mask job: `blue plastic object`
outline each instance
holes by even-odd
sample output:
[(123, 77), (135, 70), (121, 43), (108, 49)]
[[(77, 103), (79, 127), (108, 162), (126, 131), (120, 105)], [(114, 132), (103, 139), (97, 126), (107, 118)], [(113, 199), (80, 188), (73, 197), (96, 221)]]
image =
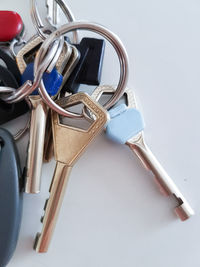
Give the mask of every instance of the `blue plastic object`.
[[(56, 95), (61, 85), (63, 80), (63, 76), (57, 72), (56, 68), (54, 68), (51, 73), (47, 73), (45, 72), (43, 76), (43, 81), (46, 89), (49, 95), (52, 96)], [(22, 75), (21, 81), (22, 85), (25, 81), (29, 80), (33, 81), (34, 79), (33, 71), (34, 65), (34, 63), (29, 63), (26, 68), (23, 74)], [(38, 95), (38, 90), (36, 90), (31, 94), (34, 95)]]
[(110, 119), (107, 124), (106, 131), (107, 136), (112, 140), (117, 143), (124, 144), (131, 138), (141, 132), (144, 128), (144, 122), (143, 118), (141, 114), (137, 109), (133, 108), (128, 108), (125, 104), (121, 104), (109, 110)]

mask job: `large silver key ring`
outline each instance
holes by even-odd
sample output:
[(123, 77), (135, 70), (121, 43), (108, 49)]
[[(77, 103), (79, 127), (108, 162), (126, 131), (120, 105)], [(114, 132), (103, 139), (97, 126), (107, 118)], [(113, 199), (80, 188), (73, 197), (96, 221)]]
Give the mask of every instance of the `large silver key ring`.
[[(45, 33), (45, 29), (47, 32), (48, 30), (52, 32), (56, 30), (56, 27), (49, 25), (49, 28), (45, 28), (38, 11), (37, 7), (36, 0), (31, 0), (31, 17), (36, 30), (40, 36), (41, 37), (45, 40), (48, 36), (49, 35)], [(55, 0), (62, 10), (66, 17), (69, 22), (74, 22), (75, 20), (75, 18), (70, 9), (63, 0)], [(73, 41), (74, 43), (78, 43), (78, 36), (77, 31), (74, 31), (73, 34)]]
[[(124, 92), (127, 84), (128, 78), (128, 72), (129, 68), (128, 57), (126, 50), (119, 37), (103, 26), (99, 25), (99, 24), (81, 21), (70, 23), (62, 26), (57, 30), (50, 35), (43, 43), (38, 52), (36, 58), (46, 51), (51, 43), (62, 35), (68, 32), (79, 29), (82, 30), (88, 30), (92, 31), (101, 35), (109, 41), (114, 48), (118, 56), (120, 65), (120, 78), (115, 92), (111, 98), (107, 102), (104, 106), (104, 108), (108, 109), (111, 107), (120, 99)], [(77, 114), (65, 110), (55, 103), (48, 94), (44, 86), (43, 80), (41, 80), (39, 90), (39, 92), (45, 103), (52, 109), (61, 115), (73, 118), (77, 117)], [(34, 67), (37, 69), (37, 66)]]

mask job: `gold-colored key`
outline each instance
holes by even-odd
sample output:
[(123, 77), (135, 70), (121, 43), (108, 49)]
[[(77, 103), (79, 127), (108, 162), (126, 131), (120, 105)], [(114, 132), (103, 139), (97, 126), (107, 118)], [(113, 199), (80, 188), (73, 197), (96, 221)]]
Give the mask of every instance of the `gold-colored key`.
[(43, 226), (41, 234), (38, 234), (36, 238), (34, 247), (36, 251), (41, 253), (47, 251), (50, 243), (57, 219), (64, 195), (68, 179), (72, 168), (78, 159), (83, 153), (91, 142), (102, 130), (107, 121), (107, 112), (97, 103), (85, 93), (78, 93), (65, 98), (63, 98), (57, 101), (64, 108), (71, 107), (81, 103), (88, 108), (93, 115), (94, 120), (89, 129), (85, 130), (62, 124), (57, 113), (52, 110), (52, 123), (54, 146), (54, 150), (56, 162), (56, 166), (50, 189), (50, 196), (45, 205), (45, 214), (42, 220)]
[[(37, 36), (33, 36), (27, 44), (22, 47), (18, 53), (16, 57), (16, 62), (18, 66), (20, 73), (23, 74), (28, 64), (34, 61), (35, 56), (37, 52), (42, 44), (43, 40), (41, 37), (36, 35)], [(72, 51), (71, 45), (68, 45), (66, 42), (63, 47), (63, 49), (58, 59), (56, 64), (56, 68), (61, 75), (62, 73), (62, 71), (65, 67), (71, 55)]]
[[(51, 113), (49, 113), (47, 120), (46, 133), (44, 149), (44, 154), (43, 161), (45, 162), (49, 162), (53, 157), (53, 138), (51, 126)], [(60, 72), (61, 70), (63, 74), (63, 84), (61, 85), (64, 85), (74, 69), (77, 64), (80, 57), (80, 55), (76, 47), (72, 46), (72, 52), (71, 57), (70, 57), (68, 62), (64, 68), (60, 68)], [(62, 91), (62, 86), (61, 89)]]

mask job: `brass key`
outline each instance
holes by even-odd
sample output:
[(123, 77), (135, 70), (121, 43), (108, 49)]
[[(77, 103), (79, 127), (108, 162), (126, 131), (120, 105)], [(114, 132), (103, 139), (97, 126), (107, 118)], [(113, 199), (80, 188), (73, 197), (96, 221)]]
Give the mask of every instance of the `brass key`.
[(50, 243), (57, 219), (64, 195), (68, 179), (72, 168), (78, 159), (83, 153), (92, 140), (100, 133), (107, 121), (107, 113), (99, 104), (94, 101), (86, 93), (80, 93), (58, 100), (59, 105), (65, 108), (74, 106), (80, 103), (84, 104), (90, 111), (95, 119), (91, 126), (86, 130), (65, 125), (60, 122), (59, 115), (52, 110), (52, 122), (54, 146), (54, 150), (56, 162), (56, 166), (50, 189), (50, 196), (45, 205), (45, 214), (42, 220), (43, 222), (43, 226), (41, 234), (37, 234), (34, 247), (36, 251), (41, 253), (47, 251)]
[[(53, 155), (53, 140), (51, 124), (51, 113), (49, 113), (47, 120), (46, 133), (44, 149), (44, 156), (43, 160), (44, 162), (48, 162), (52, 159)], [(71, 46), (72, 48), (72, 53), (65, 67), (61, 69), (62, 68), (59, 68), (63, 75), (63, 81), (62, 85), (64, 85), (68, 79), (72, 72), (76, 66), (80, 57), (80, 55), (78, 51), (75, 46)], [(62, 87), (61, 85), (61, 89), (62, 91)]]

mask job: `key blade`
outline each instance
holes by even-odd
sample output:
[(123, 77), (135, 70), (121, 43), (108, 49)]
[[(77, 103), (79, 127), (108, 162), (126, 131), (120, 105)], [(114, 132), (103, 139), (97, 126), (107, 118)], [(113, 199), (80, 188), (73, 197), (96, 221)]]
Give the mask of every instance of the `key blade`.
[(43, 158), (43, 152), (45, 132), (46, 124), (46, 120), (48, 111), (47, 107), (43, 101), (40, 96), (30, 96), (29, 98), (31, 102), (33, 108), (31, 114), (30, 137), (27, 159), (26, 175), (25, 188), (25, 192), (31, 194), (39, 193), (40, 191), (41, 178), (41, 174)]
[(193, 214), (194, 216), (194, 212), (193, 210), (189, 204), (183, 196), (180, 191), (176, 185), (161, 165), (152, 153), (145, 143), (143, 137), (142, 133), (141, 132), (138, 136), (128, 140), (126, 144), (128, 145), (133, 152), (137, 155), (140, 160), (148, 170), (152, 170), (151, 171), (155, 177), (155, 180), (160, 189), (161, 193), (167, 196), (168, 196), (172, 195), (176, 200), (178, 204), (179, 205), (175, 208), (175, 212), (179, 218), (183, 221), (189, 219)]
[[(50, 193), (50, 197), (46, 203), (44, 204), (46, 205), (45, 210), (45, 215), (42, 222), (44, 226), (48, 226), (43, 228), (42, 234), (38, 233), (35, 240), (34, 248), (38, 253), (42, 253), (47, 252), (51, 241), (52, 235), (54, 231), (59, 213), (64, 196), (71, 171), (72, 167), (66, 166), (65, 164), (58, 162), (56, 165), (55, 174)], [(51, 220), (48, 219), (51, 218)], [(45, 238), (42, 237), (45, 236)]]

